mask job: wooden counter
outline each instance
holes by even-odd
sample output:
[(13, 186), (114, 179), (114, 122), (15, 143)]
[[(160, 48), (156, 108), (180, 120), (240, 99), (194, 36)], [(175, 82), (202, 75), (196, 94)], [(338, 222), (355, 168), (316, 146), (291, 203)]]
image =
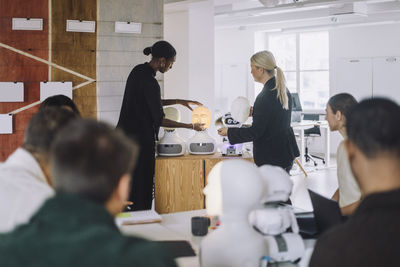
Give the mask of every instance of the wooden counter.
[(244, 159), (253, 161), (253, 158), (247, 153), (241, 157), (223, 157), (219, 152), (212, 155), (196, 155), (188, 154), (178, 157), (165, 157), (157, 156), (155, 166), (155, 208), (157, 212), (163, 214), (168, 213), (201, 209), (205, 209), (204, 197), (203, 190), (206, 184), (206, 178), (213, 167), (220, 161), (228, 159)]

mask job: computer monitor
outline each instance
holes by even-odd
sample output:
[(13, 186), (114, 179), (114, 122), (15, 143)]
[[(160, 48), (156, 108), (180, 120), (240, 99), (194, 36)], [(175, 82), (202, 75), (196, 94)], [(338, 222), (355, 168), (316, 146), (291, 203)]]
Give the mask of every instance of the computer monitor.
[(291, 122), (301, 122), (301, 114), (302, 108), (298, 93), (291, 93), (292, 101), (292, 109), (291, 118)]
[(302, 111), (302, 108), (298, 93), (291, 93), (292, 99), (292, 111)]

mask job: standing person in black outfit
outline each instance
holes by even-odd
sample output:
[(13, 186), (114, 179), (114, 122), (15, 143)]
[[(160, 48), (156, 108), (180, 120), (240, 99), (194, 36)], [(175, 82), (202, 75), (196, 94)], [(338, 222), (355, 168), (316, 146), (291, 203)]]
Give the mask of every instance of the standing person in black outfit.
[(346, 126), (348, 138), (344, 142), (352, 171), (361, 191), (362, 198), (361, 202), (355, 211), (346, 222), (332, 229), (321, 236), (316, 243), (309, 267), (355, 267), (376, 266), (395, 267), (399, 266), (398, 245), (400, 238), (400, 107), (393, 101), (381, 98), (366, 99), (354, 106), (346, 117)]
[(176, 51), (172, 45), (165, 41), (158, 41), (151, 47), (144, 48), (143, 54), (152, 56), (151, 62), (136, 65), (129, 75), (127, 81), (121, 110), (117, 128), (121, 128), (129, 138), (136, 140), (139, 143), (140, 149), (137, 165), (132, 176), (132, 188), (129, 200), (133, 201), (133, 210), (145, 210), (151, 208), (152, 198), (153, 182), (155, 163), (155, 141), (158, 140), (158, 133), (160, 126), (175, 128), (184, 128), (198, 130), (202, 130), (201, 124), (181, 123), (164, 118), (163, 106), (168, 105), (181, 104), (191, 110), (190, 104), (198, 105), (202, 104), (196, 101), (176, 99), (162, 100), (160, 87), (155, 77), (157, 71), (164, 73), (171, 69), (176, 57)]
[(276, 66), (275, 59), (271, 52), (267, 51), (262, 51), (255, 54), (251, 57), (251, 72), (255, 81), (264, 84), (264, 88), (258, 96), (255, 101), (252, 114), (253, 118), (252, 126), (248, 128), (222, 128), (217, 131), (221, 136), (228, 136), (230, 144), (234, 144), (253, 141), (253, 150), (255, 165), (260, 166), (266, 164), (279, 166), (289, 172), (293, 165), (293, 160), (300, 155), (295, 138), (293, 130), (290, 125), (291, 121), (292, 101), (291, 94), (286, 88), (284, 75), (281, 69)]

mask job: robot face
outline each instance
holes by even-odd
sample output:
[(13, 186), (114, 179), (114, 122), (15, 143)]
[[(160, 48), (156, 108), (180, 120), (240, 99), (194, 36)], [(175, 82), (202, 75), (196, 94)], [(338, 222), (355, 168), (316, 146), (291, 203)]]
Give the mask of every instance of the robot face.
[(219, 165), (214, 167), (212, 171), (210, 173), (207, 178), (207, 184), (203, 191), (206, 197), (206, 204), (207, 214), (213, 216), (221, 215), (222, 213), (222, 199), (221, 176), (221, 164)]
[(212, 169), (207, 177), (207, 185), (204, 190), (204, 194), (206, 195), (206, 206), (208, 215), (222, 215), (230, 213), (235, 213), (239, 211), (244, 212), (249, 212), (252, 208), (259, 203), (263, 192), (263, 182), (261, 179), (260, 174), (257, 168), (254, 164), (244, 160), (234, 159), (236, 160), (225, 160), (218, 163)]
[[(164, 110), (165, 118), (175, 121), (180, 122), (180, 114), (179, 110), (174, 107), (165, 107)], [(163, 127), (165, 128), (163, 129), (170, 130), (174, 130), (174, 128)]]
[(229, 127), (240, 127), (241, 123), (233, 119), (230, 113), (226, 113), (228, 114), (225, 114), (223, 118), (223, 122), (224, 126)]
[(280, 167), (268, 165), (263, 165), (258, 168), (264, 183), (264, 194), (262, 199), (262, 203), (281, 201), (287, 201), (290, 195), (292, 190), (293, 184), (288, 173)]
[(248, 101), (247, 98), (243, 97), (238, 97), (232, 102), (231, 109), (231, 114), (233, 119), (241, 123), (243, 123), (248, 119), (250, 111), (250, 106)]
[(205, 129), (209, 128), (211, 121), (211, 111), (207, 108), (203, 106), (198, 106), (200, 107), (195, 108), (192, 113), (192, 123), (198, 123), (203, 124), (204, 129)]

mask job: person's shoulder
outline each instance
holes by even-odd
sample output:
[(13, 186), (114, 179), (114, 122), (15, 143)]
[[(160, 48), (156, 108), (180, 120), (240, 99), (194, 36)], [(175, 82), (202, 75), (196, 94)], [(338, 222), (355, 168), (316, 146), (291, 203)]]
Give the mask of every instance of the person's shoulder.
[(129, 77), (132, 77), (138, 75), (143, 75), (141, 74), (145, 73), (146, 69), (146, 63), (141, 63), (143, 64), (139, 64), (135, 66), (134, 66), (129, 75)]
[(351, 228), (348, 223), (344, 223), (344, 224), (337, 226), (334, 228), (321, 235), (316, 242), (310, 263), (310, 267), (315, 266), (328, 266), (321, 263), (328, 263), (329, 261), (329, 266), (334, 266), (333, 262), (334, 263), (340, 255), (344, 254), (347, 248), (346, 244), (348, 244), (351, 233)]
[(345, 142), (345, 140), (342, 140), (339, 144), (337, 148), (337, 157), (340, 158), (344, 157), (346, 156), (347, 158)]

